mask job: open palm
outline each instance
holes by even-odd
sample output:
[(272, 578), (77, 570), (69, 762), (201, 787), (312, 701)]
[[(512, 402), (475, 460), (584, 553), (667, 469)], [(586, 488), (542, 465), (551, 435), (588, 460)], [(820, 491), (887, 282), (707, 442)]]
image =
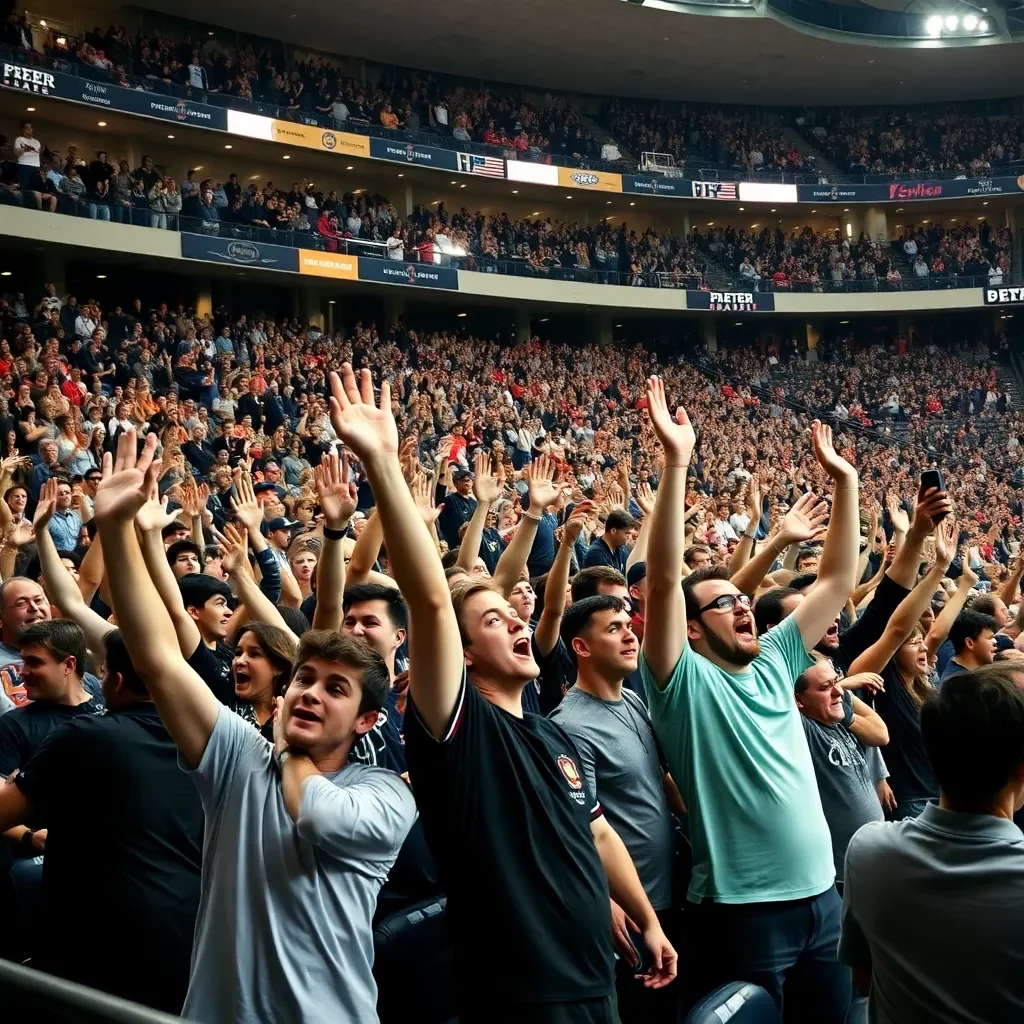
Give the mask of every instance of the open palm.
[(340, 461), (336, 453), (331, 453), (323, 459), (315, 471), (315, 484), (319, 502), (325, 518), (326, 526), (330, 529), (343, 529), (356, 509), (358, 495), (355, 484), (347, 481), (348, 471), (347, 457)]
[(361, 369), (358, 380), (350, 364), (345, 362), (340, 376), (333, 371), (330, 375), (331, 399), (331, 423), (339, 437), (364, 461), (380, 455), (397, 454), (399, 446), (398, 430), (391, 409), (391, 392), (389, 383), (385, 380), (381, 381), (379, 407), (374, 405), (372, 379), (369, 369)]
[(812, 493), (806, 493), (801, 496), (785, 516), (782, 523), (781, 532), (789, 543), (797, 543), (814, 539), (822, 534), (829, 512), (828, 505), (820, 500)]
[(154, 458), (157, 441), (156, 434), (148, 434), (141, 454), (137, 454), (136, 432), (133, 427), (119, 436), (116, 457), (112, 459), (109, 452), (103, 456), (103, 477), (97, 489), (95, 504), (96, 521), (133, 519), (138, 511), (145, 505), (155, 487), (159, 461)]
[(695, 431), (683, 406), (678, 406), (674, 416), (669, 413), (662, 378), (652, 375), (647, 382), (647, 392), (648, 410), (652, 426), (658, 439), (662, 444), (668, 461), (688, 462), (695, 446)]

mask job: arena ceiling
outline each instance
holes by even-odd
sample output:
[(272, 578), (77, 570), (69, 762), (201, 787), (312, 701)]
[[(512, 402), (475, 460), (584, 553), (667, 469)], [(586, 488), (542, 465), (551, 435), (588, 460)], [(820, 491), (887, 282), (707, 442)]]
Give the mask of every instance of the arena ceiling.
[(819, 38), (767, 16), (694, 15), (648, 8), (617, 0), (307, 0), (300, 6), (262, 0), (150, 0), (146, 5), (202, 22), (215, 22), (302, 46), (389, 63), (567, 91), (658, 98), (674, 98), (767, 105), (931, 102), (1024, 95), (1024, 44), (996, 43), (954, 47), (843, 42)]

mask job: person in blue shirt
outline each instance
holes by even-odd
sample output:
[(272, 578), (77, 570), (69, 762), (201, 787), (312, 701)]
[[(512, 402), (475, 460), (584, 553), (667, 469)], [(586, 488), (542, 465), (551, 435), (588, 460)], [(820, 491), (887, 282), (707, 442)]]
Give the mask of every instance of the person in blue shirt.
[(688, 812), (693, 856), (688, 915), (692, 923), (691, 1002), (726, 981), (747, 981), (765, 988), (790, 1021), (843, 1024), (852, 998), (851, 973), (837, 961), (841, 906), (835, 887), (831, 840), (793, 691), (795, 681), (812, 663), (807, 656), (842, 609), (855, 584), (859, 542), (858, 472), (834, 451), (830, 429), (816, 420), (810, 429), (815, 458), (835, 484), (828, 535), (812, 600), (805, 601), (777, 627), (758, 637), (748, 595), (741, 593), (721, 566), (698, 570), (683, 580), (686, 475), (697, 438), (682, 406), (670, 415), (661, 378), (651, 377), (646, 388), (651, 424), (664, 450), (665, 468), (652, 516), (647, 561), (647, 601), (640, 669), (648, 695), (651, 720)]
[(454, 489), (445, 496), (442, 511), (437, 521), (437, 528), (443, 540), (448, 544), (449, 550), (453, 550), (460, 545), (459, 531), (463, 524), (469, 522), (477, 505), (476, 499), (472, 496), (473, 482), (473, 475), (468, 469), (458, 468), (453, 471), (452, 479)]
[(79, 514), (71, 508), (72, 496), (71, 484), (65, 479), (57, 481), (52, 478), (43, 485), (41, 492), (41, 500), (56, 500), (56, 506), (47, 528), (58, 550), (73, 551), (77, 546), (82, 524), (82, 520)]
[(639, 527), (638, 523), (626, 509), (615, 508), (609, 513), (605, 525), (605, 531), (602, 537), (594, 539), (587, 550), (584, 562), (584, 568), (600, 565), (609, 565), (624, 574), (627, 560), (631, 547), (629, 541)]

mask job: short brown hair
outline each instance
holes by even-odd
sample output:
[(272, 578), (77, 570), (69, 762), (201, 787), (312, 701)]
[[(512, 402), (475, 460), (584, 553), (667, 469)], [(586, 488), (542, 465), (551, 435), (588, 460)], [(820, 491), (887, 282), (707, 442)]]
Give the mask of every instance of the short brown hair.
[(18, 639), (22, 649), (29, 646), (37, 645), (45, 649), (50, 656), (60, 662), (70, 657), (75, 658), (75, 672), (80, 678), (86, 672), (86, 650), (84, 634), (81, 628), (69, 619), (52, 619), (37, 622), (26, 628)]
[(381, 710), (385, 704), (391, 681), (387, 666), (382, 657), (365, 642), (347, 634), (332, 630), (309, 630), (302, 635), (295, 653), (290, 680), (294, 678), (299, 669), (309, 660), (316, 658), (329, 662), (337, 662), (356, 669), (361, 673), (361, 695), (359, 713)]
[(727, 567), (721, 565), (705, 566), (696, 570), (682, 580), (682, 584), (685, 602), (685, 612), (687, 620), (696, 620), (699, 615), (700, 604), (694, 593), (694, 588), (702, 582), (713, 581), (727, 581), (731, 578)]
[(465, 579), (461, 578), (450, 581), (451, 600), (458, 624), (461, 640), (464, 646), (469, 646), (469, 641), (463, 618), (466, 602), (478, 592), (491, 592), (499, 596), (503, 596), (496, 585), (487, 579), (468, 575)]
[(573, 602), (590, 597), (598, 596), (600, 583), (606, 583), (627, 587), (627, 580), (622, 573), (608, 565), (598, 565), (583, 569), (574, 576), (571, 582), (571, 593)]

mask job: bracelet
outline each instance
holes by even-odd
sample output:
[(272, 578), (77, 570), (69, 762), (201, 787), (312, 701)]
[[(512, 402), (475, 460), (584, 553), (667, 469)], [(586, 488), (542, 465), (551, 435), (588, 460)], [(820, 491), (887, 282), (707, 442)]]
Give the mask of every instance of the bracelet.
[(531, 515), (527, 512), (523, 512), (523, 519), (529, 519), (535, 522), (539, 523), (543, 516), (535, 516)]
[(341, 540), (345, 538), (347, 534), (347, 527), (342, 529), (335, 529), (324, 526), (323, 529), (324, 538), (330, 540)]
[(756, 530), (755, 533), (744, 533), (742, 538), (748, 539), (755, 540)]

